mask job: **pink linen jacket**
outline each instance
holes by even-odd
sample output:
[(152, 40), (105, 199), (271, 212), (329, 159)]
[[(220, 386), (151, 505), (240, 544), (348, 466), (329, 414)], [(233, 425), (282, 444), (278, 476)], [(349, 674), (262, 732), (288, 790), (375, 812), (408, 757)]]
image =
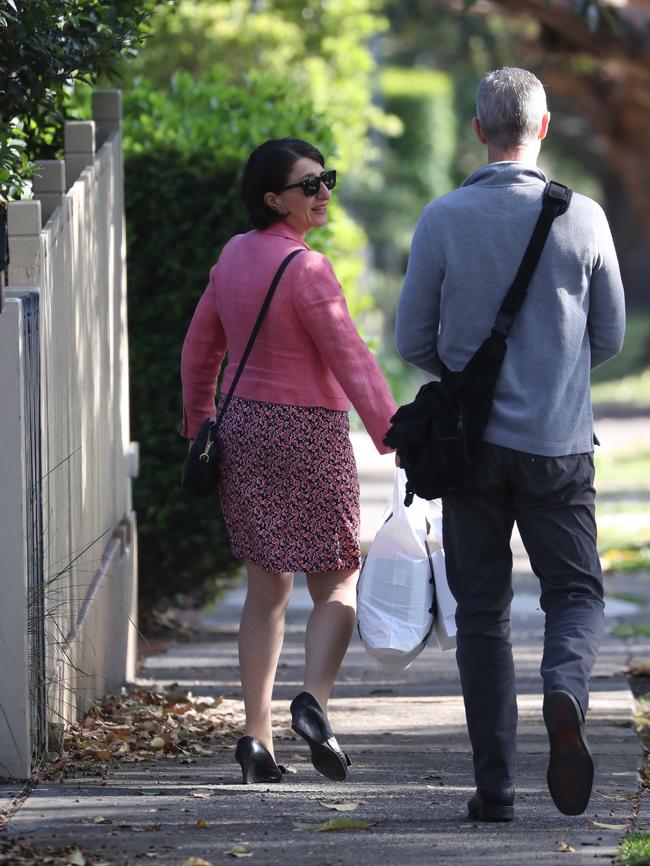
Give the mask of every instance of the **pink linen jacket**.
[(298, 233), (282, 222), (262, 231), (256, 230), (231, 238), (211, 270), (209, 281), (192, 318), (182, 349), (181, 368), (184, 411), (182, 435), (193, 438), (204, 420), (215, 413), (215, 383), (227, 346), (228, 358), (221, 391), (227, 393), (275, 271), (288, 253), (303, 246), (307, 251), (291, 261), (282, 277), (236, 389), (236, 395), (253, 400), (302, 406), (318, 406), (347, 412), (352, 402), (380, 454), (391, 452), (382, 442), (397, 406), (374, 357), (365, 344), (350, 317), (342, 291), (327, 257), (310, 249)]

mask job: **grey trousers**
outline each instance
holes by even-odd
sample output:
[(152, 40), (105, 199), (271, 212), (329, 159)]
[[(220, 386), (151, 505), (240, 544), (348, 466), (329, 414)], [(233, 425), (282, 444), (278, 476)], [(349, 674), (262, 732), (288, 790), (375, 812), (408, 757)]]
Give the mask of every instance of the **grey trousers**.
[(556, 685), (570, 690), (586, 714), (588, 703), (588, 683), (603, 632), (604, 614), (602, 573), (596, 547), (594, 467), (592, 454), (544, 457), (483, 443), (477, 462), (460, 485), (443, 499), (443, 537), (449, 586), (457, 601), (457, 657), (472, 748), (476, 786), (488, 791), (515, 784), (517, 708), (510, 626), (510, 608), (512, 597), (512, 558), (510, 540), (515, 520), (541, 589), (540, 602), (546, 618), (541, 670), (545, 694)]

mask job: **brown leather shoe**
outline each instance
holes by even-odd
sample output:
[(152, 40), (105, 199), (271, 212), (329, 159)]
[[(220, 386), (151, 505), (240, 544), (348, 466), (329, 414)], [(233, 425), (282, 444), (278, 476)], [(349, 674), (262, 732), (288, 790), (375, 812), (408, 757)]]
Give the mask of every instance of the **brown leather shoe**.
[(556, 806), (564, 815), (581, 815), (587, 807), (592, 789), (594, 770), (593, 760), (585, 737), (584, 726), (584, 719), (581, 708), (573, 694), (566, 689), (557, 687), (545, 695), (543, 705), (543, 715), (550, 742), (550, 753), (547, 777), (549, 791)]

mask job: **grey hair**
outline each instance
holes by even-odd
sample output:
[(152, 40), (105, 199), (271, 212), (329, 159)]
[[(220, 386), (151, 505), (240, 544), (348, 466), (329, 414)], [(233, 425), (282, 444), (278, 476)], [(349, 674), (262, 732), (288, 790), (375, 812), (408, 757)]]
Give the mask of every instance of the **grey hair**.
[(482, 130), (490, 144), (505, 148), (524, 144), (537, 136), (542, 118), (547, 109), (546, 96), (543, 86), (534, 74), (527, 70), (513, 67), (506, 67), (488, 73), (482, 80), (476, 94), (476, 112)]

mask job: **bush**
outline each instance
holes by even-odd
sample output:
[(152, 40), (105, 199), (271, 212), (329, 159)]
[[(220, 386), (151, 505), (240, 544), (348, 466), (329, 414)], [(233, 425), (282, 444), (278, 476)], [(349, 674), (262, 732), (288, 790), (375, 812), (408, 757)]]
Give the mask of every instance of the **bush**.
[[(333, 148), (326, 122), (314, 116), (311, 106), (296, 99), (282, 82), (252, 74), (248, 88), (232, 86), (225, 71), (217, 69), (199, 82), (184, 74), (174, 77), (170, 91), (158, 92), (141, 82), (125, 98), (125, 151), (132, 437), (141, 443), (141, 471), (133, 491), (139, 526), (141, 604), (146, 607), (154, 600), (181, 592), (207, 597), (215, 578), (234, 567), (216, 499), (198, 503), (183, 496), (178, 483), (187, 445), (179, 436), (182, 407), (179, 370), (181, 346), (189, 321), (222, 245), (233, 235), (249, 228), (239, 197), (239, 176), (248, 153), (264, 139), (291, 134), (307, 138), (328, 154)], [(332, 247), (335, 236), (322, 232), (321, 242)]]
[(94, 81), (99, 74), (111, 72), (121, 55), (133, 54), (142, 37), (141, 28), (161, 0), (28, 0), (4, 0), (0, 14), (0, 33), (2, 48), (0, 55), (0, 205), (29, 193), (30, 187), (26, 181), (32, 170), (32, 160), (54, 155), (61, 145), (64, 115), (70, 86), (74, 80)]

